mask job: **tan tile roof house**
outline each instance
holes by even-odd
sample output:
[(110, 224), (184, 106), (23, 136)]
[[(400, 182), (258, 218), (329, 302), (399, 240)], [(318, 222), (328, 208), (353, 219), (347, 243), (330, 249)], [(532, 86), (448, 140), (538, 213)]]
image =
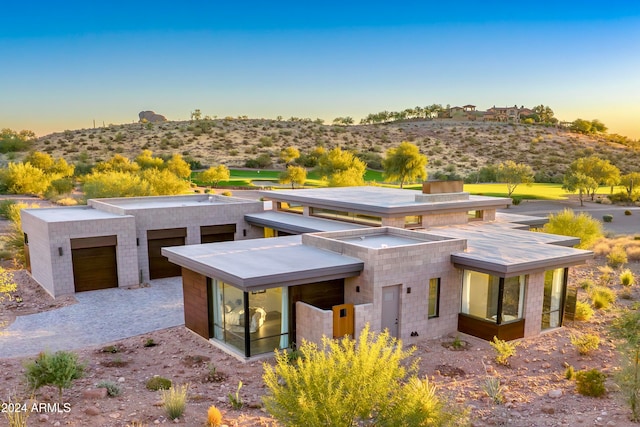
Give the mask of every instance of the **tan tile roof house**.
[(511, 199), (470, 195), (462, 191), (462, 184), (426, 183), (422, 191), (369, 187), (327, 188), (260, 192), (267, 203), (220, 196), (184, 196), (91, 200), (88, 207), (23, 210), (22, 217), (31, 274), (52, 296), (116, 286), (129, 286), (155, 278), (182, 275), (186, 327), (238, 358), (252, 358), (304, 340), (319, 342), (323, 335), (334, 337), (357, 333), (368, 322), (373, 330), (389, 330), (392, 335), (410, 342), (418, 337), (438, 337), (458, 331), (484, 338), (518, 339), (562, 326), (567, 293), (568, 268), (592, 257), (592, 252), (571, 248), (579, 241), (575, 238), (528, 231), (529, 227), (545, 221), (541, 218), (496, 213), (496, 209), (511, 204)]

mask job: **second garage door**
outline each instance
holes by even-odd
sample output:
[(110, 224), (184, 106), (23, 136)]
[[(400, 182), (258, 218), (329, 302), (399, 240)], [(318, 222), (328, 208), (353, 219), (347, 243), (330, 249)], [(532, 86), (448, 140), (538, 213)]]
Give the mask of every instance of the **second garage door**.
[(173, 229), (147, 230), (148, 250), (150, 279), (154, 279), (179, 276), (181, 275), (181, 267), (168, 261), (168, 259), (161, 254), (161, 248), (173, 246), (181, 246), (185, 244), (186, 228), (171, 228)]
[(117, 239), (116, 236), (103, 236), (101, 237), (71, 239), (71, 247), (75, 292), (79, 292), (118, 287), (116, 248)]

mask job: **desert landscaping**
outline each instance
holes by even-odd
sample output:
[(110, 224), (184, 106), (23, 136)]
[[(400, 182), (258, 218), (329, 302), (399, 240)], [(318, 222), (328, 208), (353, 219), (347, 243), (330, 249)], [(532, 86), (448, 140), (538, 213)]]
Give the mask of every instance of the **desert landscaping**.
[[(630, 411), (622, 401), (613, 377), (620, 368), (615, 342), (608, 336), (608, 327), (620, 308), (633, 307), (640, 296), (638, 286), (622, 287), (617, 278), (620, 268), (612, 272), (602, 268), (613, 245), (625, 245), (630, 258), (627, 265), (637, 276), (640, 272), (638, 243), (630, 238), (605, 240), (595, 246), (596, 258), (585, 266), (572, 269), (572, 285), (586, 286), (583, 282), (603, 283), (615, 292), (618, 301), (611, 308), (596, 310), (592, 320), (568, 322), (566, 326), (535, 338), (520, 340), (507, 366), (496, 363), (494, 350), (488, 342), (462, 334), (429, 341), (416, 338), (405, 346), (415, 346), (414, 356), (420, 358), (419, 374), (432, 380), (441, 396), (470, 410), (472, 426), (523, 426), (602, 425), (621, 426), (630, 425)], [(74, 350), (85, 367), (85, 375), (64, 391), (60, 400), (56, 387), (44, 386), (32, 394), (25, 385), (23, 365), (37, 355), (0, 359), (3, 384), (0, 401), (68, 404), (59, 412), (32, 413), (28, 425), (80, 426), (112, 426), (172, 424), (191, 426), (205, 426), (208, 408), (213, 404), (222, 411), (224, 424), (231, 426), (278, 426), (262, 406), (261, 398), (267, 391), (262, 381), (263, 363), (273, 363), (273, 357), (263, 361), (241, 362), (214, 347), (183, 327), (174, 327), (94, 347)], [(74, 297), (53, 300), (22, 270), (14, 270), (14, 276), (19, 288), (12, 299), (2, 302), (3, 317), (10, 322), (14, 317), (74, 304)], [(155, 375), (168, 378), (176, 385), (188, 384), (187, 406), (183, 416), (174, 421), (168, 418), (162, 406), (159, 391), (149, 391), (144, 384)], [(569, 365), (576, 371), (598, 369), (606, 375), (606, 394), (599, 398), (583, 396), (577, 393), (575, 380), (565, 379)], [(571, 341), (571, 335), (597, 334), (600, 339), (599, 348), (581, 356)], [(500, 400), (491, 399), (486, 390), (487, 378), (498, 378), (502, 396)], [(237, 392), (242, 402), (242, 408), (234, 409), (229, 396)], [(108, 396), (107, 389), (96, 386), (107, 381), (116, 396)], [(580, 288), (578, 300), (589, 300), (588, 291)]]

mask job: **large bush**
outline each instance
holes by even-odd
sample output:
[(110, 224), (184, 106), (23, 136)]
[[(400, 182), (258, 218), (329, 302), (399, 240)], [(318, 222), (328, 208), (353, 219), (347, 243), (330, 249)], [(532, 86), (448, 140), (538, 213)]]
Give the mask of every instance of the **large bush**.
[(602, 226), (600, 222), (592, 217), (588, 214), (583, 212), (576, 215), (572, 209), (566, 209), (561, 212), (549, 215), (549, 222), (543, 226), (543, 231), (548, 233), (578, 237), (581, 241), (576, 247), (585, 249), (590, 247), (594, 244), (596, 240), (602, 236)]
[(322, 348), (306, 341), (297, 349), (300, 356), (292, 364), (287, 351), (276, 351), (276, 366), (265, 364), (264, 380), (269, 392), (263, 399), (268, 412), (284, 426), (346, 426), (359, 425), (402, 426), (432, 426), (461, 425), (468, 415), (436, 395), (434, 386), (427, 381), (416, 378), (417, 362), (409, 363), (414, 349), (404, 350), (401, 343), (386, 332), (379, 334), (371, 333), (367, 327), (361, 333), (357, 341), (347, 338), (338, 341), (324, 338)]

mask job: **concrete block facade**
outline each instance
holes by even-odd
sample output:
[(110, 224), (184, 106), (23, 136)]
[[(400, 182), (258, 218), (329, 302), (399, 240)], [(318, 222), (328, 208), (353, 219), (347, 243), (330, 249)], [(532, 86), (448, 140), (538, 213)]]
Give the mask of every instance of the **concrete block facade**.
[(244, 221), (244, 214), (264, 211), (262, 202), (219, 196), (177, 196), (88, 200), (88, 206), (22, 210), (22, 228), (28, 238), (32, 277), (53, 297), (75, 293), (71, 244), (72, 239), (115, 235), (117, 239), (116, 251), (118, 282), (118, 287), (127, 287), (149, 280), (149, 268), (147, 238), (147, 230), (187, 227), (187, 235), (185, 241), (187, 245), (200, 243), (200, 226), (231, 224), (236, 224), (235, 240), (263, 237), (262, 232)]

